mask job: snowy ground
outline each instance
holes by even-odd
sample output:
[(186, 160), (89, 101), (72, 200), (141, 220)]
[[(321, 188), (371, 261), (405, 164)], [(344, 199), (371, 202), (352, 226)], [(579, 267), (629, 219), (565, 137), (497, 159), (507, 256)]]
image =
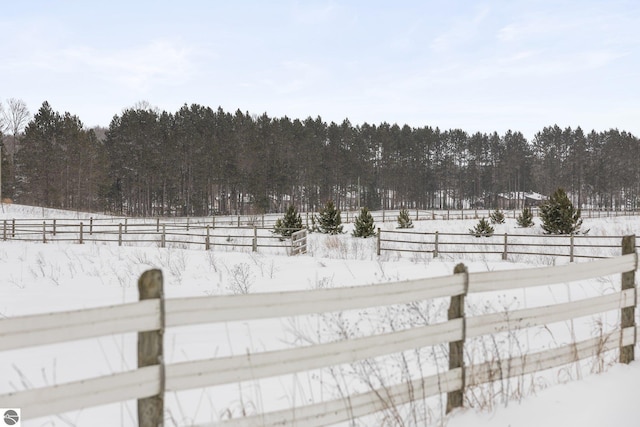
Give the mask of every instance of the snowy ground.
[[(523, 268), (566, 263), (568, 258), (553, 260), (537, 257), (517, 257), (517, 262), (479, 256), (467, 259), (448, 257), (433, 258), (429, 255), (401, 257), (388, 253), (376, 257), (374, 239), (355, 239), (348, 233), (339, 237), (310, 235), (310, 254), (296, 257), (259, 253), (148, 247), (119, 247), (113, 244), (82, 244), (0, 242), (0, 318), (132, 302), (138, 299), (136, 284), (140, 274), (151, 267), (164, 270), (166, 298), (228, 294), (245, 287), (252, 293), (372, 284), (452, 274), (454, 265), (463, 260), (471, 272)], [(410, 415), (419, 411), (430, 424), (458, 427), (489, 426), (636, 426), (640, 424), (634, 389), (640, 379), (640, 365), (614, 366), (604, 375), (589, 375), (610, 366), (616, 355), (536, 376), (529, 383), (509, 386), (527, 396), (514, 402), (514, 389), (505, 390), (504, 384), (475, 391), (476, 402), (482, 401), (480, 415), (473, 409), (442, 419), (441, 398), (429, 403), (429, 409), (412, 407), (405, 411)], [(164, 341), (167, 363), (284, 348), (303, 342), (325, 342), (339, 335), (359, 336), (369, 330), (387, 330), (399, 325), (406, 327), (442, 318), (444, 302), (435, 301), (408, 313), (397, 308), (349, 313), (343, 317), (327, 316), (198, 326), (168, 331)], [(183, 425), (213, 421), (233, 415), (265, 411), (336, 397), (337, 386), (348, 381), (356, 390), (363, 385), (352, 366), (328, 373), (323, 371), (229, 387), (173, 393), (166, 397), (167, 425)], [(67, 382), (136, 368), (135, 333), (0, 353), (0, 393)], [(471, 298), (469, 310), (474, 314), (559, 302), (606, 293), (619, 285), (619, 276), (589, 282)], [(518, 351), (541, 349), (583, 338), (614, 327), (617, 313), (609, 314), (502, 338), (500, 351), (511, 348), (518, 340)], [(29, 421), (26, 426), (135, 426), (135, 402), (131, 401)], [(594, 235), (640, 234), (640, 222), (636, 216), (584, 221)], [(56, 212), (4, 204), (0, 218), (79, 217), (76, 213)], [(475, 225), (476, 220), (415, 222), (416, 230), (464, 233)], [(440, 360), (434, 351), (432, 355), (417, 354), (417, 367), (429, 371)], [(496, 226), (496, 233), (521, 233), (511, 218), (506, 224)], [(379, 362), (390, 377), (401, 376), (407, 372), (391, 372), (396, 360), (389, 358)], [(392, 230), (394, 223), (384, 223), (383, 228)], [(540, 233), (539, 226), (525, 232)], [(411, 416), (403, 422), (412, 426)]]

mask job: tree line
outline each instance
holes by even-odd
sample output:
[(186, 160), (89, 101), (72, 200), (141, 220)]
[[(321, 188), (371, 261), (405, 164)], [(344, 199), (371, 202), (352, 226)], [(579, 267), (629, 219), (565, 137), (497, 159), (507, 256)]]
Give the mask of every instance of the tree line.
[(317, 211), (330, 199), (342, 210), (365, 206), (371, 209), (496, 207), (498, 193), (532, 191), (551, 196), (557, 187), (564, 187), (577, 207), (638, 209), (640, 190), (640, 142), (633, 134), (615, 129), (586, 133), (580, 128), (560, 128), (557, 124), (541, 129), (530, 142), (518, 131), (470, 134), (460, 129), (443, 130), (429, 126), (413, 127), (387, 123), (354, 125), (348, 121), (327, 123), (319, 117), (302, 120), (226, 111), (195, 104), (182, 106), (175, 114), (144, 105), (129, 108), (114, 116), (107, 128), (87, 129), (76, 115), (56, 112), (46, 101), (24, 127), (9, 131), (4, 120), (2, 168), (2, 195), (20, 203), (137, 216), (236, 214), (283, 212), (292, 204), (300, 211)]

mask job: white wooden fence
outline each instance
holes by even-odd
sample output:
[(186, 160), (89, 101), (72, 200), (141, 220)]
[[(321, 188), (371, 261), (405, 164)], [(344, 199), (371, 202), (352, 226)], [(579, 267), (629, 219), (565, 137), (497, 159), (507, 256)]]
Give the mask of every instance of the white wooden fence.
[[(241, 382), (317, 369), (403, 351), (446, 343), (450, 344), (450, 369), (446, 372), (347, 397), (259, 415), (222, 421), (215, 426), (275, 426), (290, 425), (318, 426), (350, 420), (405, 403), (444, 393), (448, 393), (448, 409), (461, 405), (464, 388), (496, 380), (498, 372), (511, 377), (555, 367), (593, 356), (597, 352), (620, 349), (620, 361), (626, 363), (633, 361), (636, 341), (635, 306), (639, 303), (634, 279), (638, 264), (634, 235), (623, 238), (623, 255), (591, 262), (533, 269), (471, 273), (457, 267), (457, 275), (367, 286), (256, 294), (166, 299), (162, 299), (162, 273), (152, 269), (140, 276), (139, 287), (144, 299), (136, 303), (50, 314), (0, 319), (0, 351), (129, 332), (139, 332), (139, 369), (70, 383), (0, 395), (0, 401), (4, 407), (22, 407), (24, 420), (129, 399), (138, 399), (139, 426), (154, 426), (163, 424), (162, 395), (168, 391), (176, 391)], [(208, 323), (283, 317), (407, 303), (443, 297), (452, 297), (448, 321), (391, 333), (290, 349), (163, 365), (162, 360), (162, 338), (165, 328)], [(519, 357), (467, 366), (461, 356), (465, 340), (470, 338), (551, 323), (618, 309), (622, 318), (620, 329), (603, 343), (597, 337), (558, 348), (527, 354), (525, 359)], [(501, 313), (472, 316), (464, 316), (464, 298), (467, 294), (525, 288), (567, 282), (573, 282), (621, 273), (621, 290), (610, 294), (571, 302), (509, 312), (508, 319)]]

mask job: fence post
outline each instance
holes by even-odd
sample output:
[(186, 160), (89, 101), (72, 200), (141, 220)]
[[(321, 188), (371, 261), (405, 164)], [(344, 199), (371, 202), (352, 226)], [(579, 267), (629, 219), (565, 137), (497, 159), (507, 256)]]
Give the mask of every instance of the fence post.
[[(635, 271), (638, 267), (638, 258), (635, 249), (635, 235), (624, 236), (622, 240), (622, 254), (636, 254), (635, 268), (633, 271), (622, 273), (621, 278), (621, 290), (634, 289), (634, 306), (623, 308), (621, 310), (621, 329), (636, 326), (635, 319), (635, 306), (637, 303), (637, 290), (635, 284)], [(621, 347), (619, 359), (620, 363), (628, 364), (634, 360), (635, 356), (634, 352), (635, 342), (635, 337), (634, 339), (634, 343), (630, 345)]]
[(53, 236), (56, 236), (56, 219), (53, 219), (53, 233), (52, 231)]
[(449, 342), (449, 370), (461, 368), (461, 389), (447, 393), (447, 399), (446, 412), (447, 414), (456, 408), (463, 406), (463, 397), (466, 384), (465, 378), (464, 347), (466, 336), (465, 301), (465, 297), (468, 292), (468, 271), (464, 264), (460, 263), (454, 267), (454, 274), (464, 274), (464, 290), (463, 294), (451, 297), (450, 304), (448, 311), (448, 320), (462, 318), (462, 339), (459, 341)]
[(79, 244), (83, 244), (83, 222), (80, 222), (79, 229)]
[(90, 233), (88, 234), (92, 235), (93, 229), (93, 217), (90, 217), (90, 227), (89, 229)]
[(433, 254), (434, 258), (438, 257), (439, 250), (438, 246), (439, 240), (439, 234), (437, 230), (435, 233), (434, 249), (434, 253)]
[(164, 248), (166, 247), (166, 227), (164, 223), (162, 226), (161, 244), (161, 247)]
[(121, 246), (122, 246), (122, 223), (120, 223), (118, 229), (118, 245)]
[(378, 227), (377, 240), (377, 255), (380, 256), (381, 252), (381, 229), (382, 228)]
[(128, 232), (128, 220), (126, 217), (124, 220), (124, 233), (127, 234)]
[(46, 221), (43, 221), (42, 234), (43, 243), (46, 243)]
[(253, 228), (254, 234), (252, 244), (252, 250), (253, 252), (257, 252), (257, 228), (254, 224)]
[(12, 238), (15, 238), (15, 229), (16, 231), (15, 223), (15, 219), (12, 219)]
[(570, 262), (574, 262), (574, 236), (572, 233), (570, 236)]
[(208, 224), (206, 227), (205, 250), (210, 250), (210, 227)]
[(3, 240), (6, 241), (7, 239), (7, 222), (5, 219), (3, 222)]
[(186, 222), (186, 231), (188, 232), (190, 228), (190, 224), (189, 217), (187, 217)]
[(155, 269), (144, 272), (138, 280), (139, 300), (160, 299), (160, 324), (158, 330), (138, 332), (138, 368), (157, 365), (160, 367), (160, 386), (157, 395), (137, 400), (138, 422), (138, 427), (154, 427), (163, 426), (165, 377), (164, 373), (163, 358), (164, 310), (163, 285), (163, 278), (161, 270)]
[(502, 256), (502, 260), (507, 260), (508, 252), (508, 236), (506, 232), (504, 235), (504, 246)]
[(158, 216), (156, 223), (156, 232), (159, 233), (160, 231), (160, 219)]

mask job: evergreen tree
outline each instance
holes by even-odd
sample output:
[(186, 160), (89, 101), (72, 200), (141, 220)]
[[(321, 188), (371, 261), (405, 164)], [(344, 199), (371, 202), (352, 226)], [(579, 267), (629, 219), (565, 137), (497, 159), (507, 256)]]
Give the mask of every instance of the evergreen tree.
[(310, 228), (309, 225), (307, 228), (310, 233), (316, 232), (320, 232), (320, 227), (319, 229), (317, 218), (316, 220), (316, 215), (311, 215), (311, 224)]
[(493, 235), (494, 229), (485, 218), (482, 218), (476, 226), (475, 228), (469, 230), (470, 234), (474, 235), (477, 237), (489, 237)]
[(517, 218), (517, 224), (521, 227), (526, 228), (531, 227), (534, 225), (533, 220), (533, 214), (530, 208), (526, 207), (525, 207), (522, 212)]
[(569, 199), (564, 189), (558, 188), (548, 200), (540, 206), (540, 215), (543, 222), (541, 226), (546, 234), (575, 234), (579, 232), (582, 222), (580, 209), (575, 208)]
[(326, 202), (326, 203), (323, 209), (320, 211), (317, 219), (318, 223), (319, 230), (321, 233), (334, 235), (339, 234), (343, 232), (343, 227), (341, 223), (341, 215), (340, 210), (337, 209), (332, 201), (330, 200)]
[(413, 228), (413, 224), (411, 218), (410, 218), (408, 210), (403, 208), (401, 210), (397, 219), (398, 224), (398, 228), (404, 229), (407, 228)]
[(367, 207), (361, 207), (360, 215), (355, 218), (354, 229), (352, 235), (355, 237), (361, 237), (365, 238), (375, 236), (376, 232), (375, 231), (374, 220)]
[(501, 224), (505, 222), (505, 217), (503, 212), (496, 208), (495, 211), (489, 214), (490, 219), (493, 224)]
[(284, 217), (277, 219), (273, 232), (276, 234), (279, 234), (284, 237), (290, 237), (294, 232), (303, 228), (301, 216), (293, 205), (290, 205), (287, 210)]

